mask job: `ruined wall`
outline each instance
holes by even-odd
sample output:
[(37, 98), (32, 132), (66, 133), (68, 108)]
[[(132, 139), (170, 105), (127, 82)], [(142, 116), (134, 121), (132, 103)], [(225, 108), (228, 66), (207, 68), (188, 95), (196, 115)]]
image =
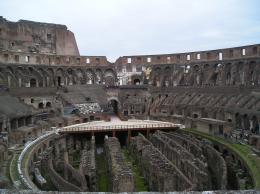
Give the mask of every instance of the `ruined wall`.
[(209, 180), (209, 173), (208, 173), (206, 161), (203, 155), (201, 150), (199, 150), (200, 156), (196, 157), (196, 155), (195, 157), (196, 151), (192, 152), (188, 150), (188, 145), (185, 143), (181, 144), (180, 145), (178, 141), (176, 141), (176, 136), (173, 135), (175, 134), (169, 134), (157, 131), (157, 132), (150, 137), (150, 140), (154, 146), (162, 152), (183, 174), (195, 185), (194, 188), (196, 190), (210, 190), (211, 188), (211, 184)]
[(92, 136), (89, 148), (87, 144), (86, 144), (84, 149), (82, 151), (80, 162), (79, 171), (83, 173), (87, 179), (87, 185), (89, 185), (89, 190), (93, 192), (93, 191), (97, 191), (97, 173), (95, 157), (96, 147), (95, 142), (95, 138), (96, 137)]
[(106, 136), (104, 145), (107, 162), (110, 176), (110, 181), (111, 183), (110, 188), (112, 192), (132, 192), (135, 190), (133, 172), (124, 160), (124, 157), (120, 147), (120, 144), (117, 138), (113, 137), (107, 137)]
[(17, 22), (11, 22), (7, 20), (0, 16), (0, 38), (1, 42), (0, 46), (0, 50), (8, 50), (21, 52), (44, 53), (62, 55), (79, 55), (76, 41), (73, 33), (69, 31), (65, 25), (52, 24), (36, 22), (24, 20), (20, 20)]
[(203, 151), (207, 161), (210, 172), (212, 184), (213, 187), (211, 188), (214, 190), (219, 189), (219, 190), (227, 188), (227, 168), (225, 160), (221, 156), (214, 148), (208, 145), (204, 145), (203, 147)]
[(130, 145), (130, 150), (132, 155), (136, 157), (138, 163), (141, 167), (142, 174), (147, 182), (149, 187), (149, 191), (160, 191), (158, 192), (173, 191), (190, 190), (194, 189), (194, 186), (182, 172), (170, 161), (143, 136), (139, 134), (139, 136), (132, 138)]

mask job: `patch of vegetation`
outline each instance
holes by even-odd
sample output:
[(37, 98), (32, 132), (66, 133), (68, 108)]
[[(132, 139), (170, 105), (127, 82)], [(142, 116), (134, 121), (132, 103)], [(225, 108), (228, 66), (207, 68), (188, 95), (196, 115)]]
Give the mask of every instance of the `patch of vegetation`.
[(107, 167), (104, 153), (101, 153), (96, 155), (96, 162), (97, 174), (98, 190), (100, 192), (107, 192), (108, 190), (109, 178), (107, 172)]
[(74, 151), (72, 155), (73, 160), (72, 163), (71, 163), (74, 168), (78, 169), (80, 164), (81, 154), (80, 150), (76, 150), (78, 151)]
[[(56, 191), (57, 189), (52, 182), (49, 174), (47, 170), (48, 169), (42, 168), (41, 171), (42, 176), (44, 177), (47, 182), (47, 183), (43, 185), (42, 189), (48, 191)], [(39, 187), (40, 189), (40, 186)]]
[(23, 183), (19, 175), (18, 170), (17, 163), (19, 156), (20, 153), (15, 153), (14, 151), (13, 156), (13, 157), (10, 164), (9, 169), (10, 173), (10, 177), (12, 181), (16, 186), (17, 188), (22, 189), (26, 189), (26, 187)]
[(146, 183), (144, 178), (141, 173), (141, 170), (136, 160), (132, 157), (127, 149), (123, 149), (123, 154), (124, 152), (125, 159), (128, 164), (130, 164), (130, 166), (133, 172), (135, 182), (135, 186), (136, 192), (147, 191), (148, 191), (148, 187)]
[(256, 189), (260, 189), (260, 158), (252, 152), (251, 146), (247, 145), (237, 144), (239, 143), (233, 143), (229, 142), (222, 138), (210, 135), (193, 129), (183, 129), (183, 130), (193, 134), (207, 139), (213, 142), (219, 143), (224, 145), (234, 152), (239, 155), (239, 156), (246, 164), (249, 168), (254, 180), (255, 186)]

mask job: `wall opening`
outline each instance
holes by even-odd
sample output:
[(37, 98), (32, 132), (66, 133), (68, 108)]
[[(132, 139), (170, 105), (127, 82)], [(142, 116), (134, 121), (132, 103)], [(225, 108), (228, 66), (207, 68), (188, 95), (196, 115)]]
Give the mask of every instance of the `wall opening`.
[(57, 77), (58, 85), (59, 86), (61, 86), (61, 77), (59, 76)]
[(140, 85), (140, 80), (138, 79), (134, 79), (134, 85)]
[(110, 106), (112, 107), (113, 113), (117, 115), (118, 113), (118, 101), (113, 99), (111, 100), (110, 101)]
[(47, 102), (46, 104), (46, 108), (51, 108), (51, 102)]
[(44, 106), (42, 102), (38, 104), (38, 108), (41, 109), (43, 109)]
[(30, 87), (36, 87), (36, 80), (37, 79), (34, 78), (30, 79)]

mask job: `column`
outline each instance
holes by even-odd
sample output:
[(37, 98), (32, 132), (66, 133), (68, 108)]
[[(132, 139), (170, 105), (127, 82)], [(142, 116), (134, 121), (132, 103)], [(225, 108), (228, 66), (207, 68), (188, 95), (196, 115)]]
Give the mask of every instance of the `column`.
[(129, 145), (131, 140), (131, 131), (132, 130), (128, 129), (128, 134), (127, 141), (127, 145)]

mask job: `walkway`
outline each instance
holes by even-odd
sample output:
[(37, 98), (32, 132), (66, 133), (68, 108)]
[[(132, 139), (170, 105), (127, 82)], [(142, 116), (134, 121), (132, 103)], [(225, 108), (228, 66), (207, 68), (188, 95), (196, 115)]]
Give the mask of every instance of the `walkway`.
[(176, 124), (168, 122), (157, 121), (149, 120), (134, 120), (122, 121), (116, 117), (112, 117), (110, 122), (102, 121), (97, 121), (85, 123), (64, 127), (59, 129), (59, 133), (78, 133), (99, 132), (120, 131), (125, 131), (132, 130), (130, 131), (137, 130), (150, 130), (167, 129), (171, 129), (184, 128), (184, 126), (180, 124)]

